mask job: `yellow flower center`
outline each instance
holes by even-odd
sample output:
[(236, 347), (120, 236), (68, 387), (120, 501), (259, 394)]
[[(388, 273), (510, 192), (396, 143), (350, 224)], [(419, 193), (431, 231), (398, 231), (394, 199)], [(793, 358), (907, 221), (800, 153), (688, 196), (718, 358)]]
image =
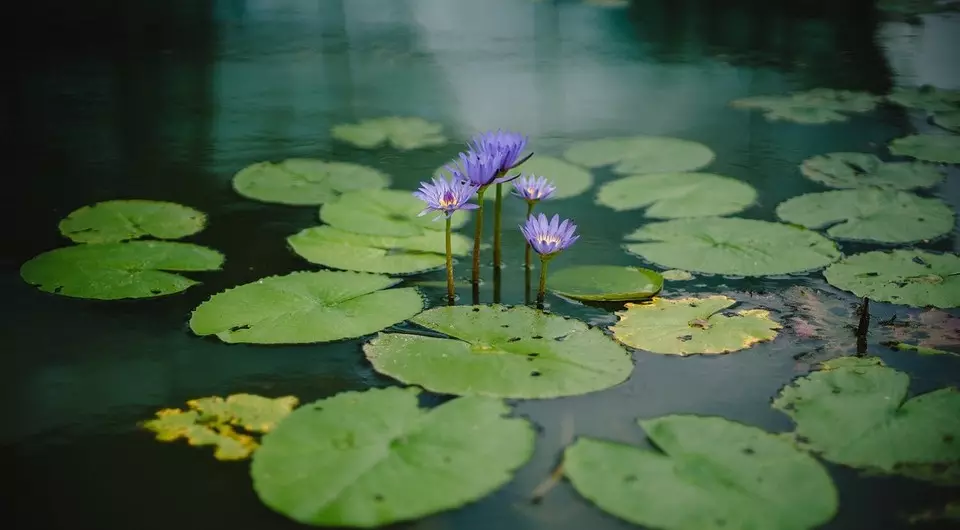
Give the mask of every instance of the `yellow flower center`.
[(537, 240), (541, 243), (558, 244), (562, 241), (558, 236), (550, 234), (544, 235), (538, 235)]
[(443, 194), (439, 201), (439, 206), (442, 208), (447, 208), (455, 206), (457, 202), (455, 197), (453, 193), (448, 192)]

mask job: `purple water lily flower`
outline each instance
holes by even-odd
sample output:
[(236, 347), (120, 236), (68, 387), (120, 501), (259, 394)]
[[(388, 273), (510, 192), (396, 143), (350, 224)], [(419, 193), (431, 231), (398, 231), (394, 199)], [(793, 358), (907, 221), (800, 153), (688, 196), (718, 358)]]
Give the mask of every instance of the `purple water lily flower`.
[(527, 175), (513, 181), (514, 190), (514, 194), (531, 204), (550, 197), (557, 188), (542, 176)]
[(498, 172), (502, 174), (526, 160), (529, 156), (521, 159), (520, 155), (526, 146), (528, 139), (520, 133), (498, 130), (485, 132), (477, 135), (470, 141), (469, 145), (473, 151), (479, 153), (484, 152), (496, 155), (500, 158)]
[(580, 236), (575, 234), (577, 226), (568, 219), (561, 221), (558, 214), (548, 221), (547, 217), (542, 213), (537, 216), (530, 215), (525, 224), (519, 227), (529, 245), (543, 258), (549, 258), (572, 245)]
[(479, 208), (478, 206), (467, 202), (476, 192), (478, 187), (471, 183), (460, 180), (452, 177), (449, 181), (442, 178), (433, 178), (431, 183), (421, 182), (419, 191), (413, 192), (413, 195), (427, 203), (427, 207), (417, 215), (422, 216), (431, 211), (436, 211), (442, 214), (433, 220), (446, 216), (448, 219), (456, 210), (467, 210)]
[(493, 184), (503, 182), (503, 178), (497, 178), (499, 168), (501, 164), (501, 157), (495, 153), (470, 151), (459, 155), (459, 162), (444, 167), (450, 172), (454, 180), (467, 182), (479, 189), (484, 189)]

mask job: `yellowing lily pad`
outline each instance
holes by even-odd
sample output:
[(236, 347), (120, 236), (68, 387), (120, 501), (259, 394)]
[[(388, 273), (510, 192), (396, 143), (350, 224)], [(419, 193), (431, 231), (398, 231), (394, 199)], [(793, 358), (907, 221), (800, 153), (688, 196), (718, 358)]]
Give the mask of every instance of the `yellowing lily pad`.
[(906, 374), (877, 363), (873, 365), (859, 362), (852, 366), (834, 366), (828, 370), (815, 372), (785, 387), (773, 403), (774, 408), (782, 411), (796, 422), (796, 429), (792, 434), (797, 445), (820, 454), (824, 459), (849, 466), (883, 473), (904, 474), (937, 482), (960, 483), (960, 448), (956, 445), (960, 439), (960, 393), (954, 388), (943, 388), (908, 399), (909, 378)]
[(892, 154), (906, 156), (925, 161), (953, 164), (960, 164), (960, 136), (944, 134), (940, 135), (926, 134), (918, 134), (895, 139), (889, 144), (889, 149)]
[[(427, 206), (423, 201), (413, 196), (411, 192), (391, 189), (369, 190), (346, 193), (334, 201), (328, 202), (321, 207), (319, 215), (323, 222), (343, 231), (385, 237), (406, 237), (426, 235), (433, 231), (443, 232), (446, 224), (441, 220), (435, 220), (436, 214), (418, 215)], [(450, 218), (453, 230), (462, 227), (470, 217), (465, 211), (458, 211)]]
[(680, 355), (729, 353), (747, 348), (758, 342), (770, 340), (776, 337), (780, 324), (770, 319), (768, 311), (759, 309), (741, 310), (735, 312), (723, 311), (737, 303), (733, 299), (720, 295), (703, 298), (665, 299), (656, 298), (649, 302), (638, 304), (627, 303), (625, 311), (617, 312), (619, 320), (611, 329), (616, 339), (629, 346), (655, 353)]
[[(256, 439), (248, 433), (264, 433), (273, 429), (279, 421), (289, 414), (298, 403), (297, 397), (289, 396), (274, 399), (248, 394), (235, 394), (226, 398), (210, 397), (187, 401), (188, 410), (166, 409), (159, 411), (154, 419), (144, 422), (143, 427), (156, 433), (156, 440), (170, 442), (183, 438), (193, 446), (212, 445), (216, 448), (214, 457), (219, 460), (238, 460), (247, 458), (258, 446)], [(238, 432), (237, 427), (247, 433)]]
[(860, 297), (867, 297), (873, 300), (920, 307), (927, 306), (947, 308), (960, 306), (960, 257), (955, 254), (936, 254), (920, 250), (901, 249), (890, 251), (874, 251), (849, 256), (827, 268), (823, 274), (831, 285), (850, 291)]
[(241, 170), (234, 176), (233, 187), (242, 196), (263, 202), (293, 205), (319, 205), (335, 199), (342, 193), (354, 190), (369, 190), (387, 187), (390, 182), (389, 176), (373, 168), (351, 163), (339, 162), (330, 162), (314, 159), (288, 159), (279, 163), (261, 162), (253, 164)]
[(590, 265), (570, 267), (552, 272), (548, 277), (548, 288), (560, 295), (578, 300), (591, 301), (617, 301), (640, 300), (654, 296), (662, 289), (663, 279), (658, 272), (642, 268), (602, 265)]
[(748, 184), (732, 178), (708, 173), (659, 173), (631, 176), (608, 182), (601, 187), (597, 196), (597, 203), (620, 211), (646, 208), (644, 216), (665, 219), (691, 217), (721, 216), (740, 212), (753, 204), (757, 196), (756, 190)]
[[(312, 263), (336, 269), (396, 275), (411, 274), (445, 267), (445, 233), (438, 231), (430, 230), (419, 236), (403, 237), (379, 236), (347, 232), (326, 225), (308, 228), (286, 239), (296, 253)], [(460, 234), (451, 234), (452, 253), (459, 256), (469, 254), (473, 241)]]
[(577, 142), (565, 151), (563, 157), (572, 162), (589, 168), (593, 168), (614, 164), (613, 172), (623, 174), (638, 174), (694, 171), (710, 164), (715, 158), (714, 152), (708, 147), (697, 142), (669, 137), (636, 136), (634, 137), (619, 137)]
[(443, 126), (417, 117), (384, 117), (379, 118), (363, 120), (358, 123), (337, 125), (332, 128), (332, 136), (337, 139), (365, 149), (377, 148), (388, 144), (396, 149), (408, 150), (440, 145), (446, 143), (447, 139), (442, 133)]
[(851, 188), (874, 187), (903, 190), (932, 187), (942, 181), (944, 176), (940, 169), (933, 165), (919, 162), (884, 162), (873, 154), (853, 152), (836, 152), (812, 157), (804, 161), (800, 167), (802, 174), (808, 178), (833, 188)]
[(205, 227), (206, 215), (192, 208), (175, 203), (146, 200), (115, 200), (102, 202), (80, 208), (72, 212), (58, 224), (61, 234), (75, 242), (82, 243), (100, 243), (117, 242), (145, 237), (152, 237), (160, 239), (177, 239), (197, 233)]
[(924, 198), (908, 192), (870, 188), (841, 190), (807, 194), (791, 198), (777, 206), (776, 213), (781, 220), (813, 229), (826, 229), (828, 235), (835, 239), (876, 241), (888, 243), (903, 243), (929, 240), (950, 232), (954, 226), (954, 212), (948, 205), (936, 198)]

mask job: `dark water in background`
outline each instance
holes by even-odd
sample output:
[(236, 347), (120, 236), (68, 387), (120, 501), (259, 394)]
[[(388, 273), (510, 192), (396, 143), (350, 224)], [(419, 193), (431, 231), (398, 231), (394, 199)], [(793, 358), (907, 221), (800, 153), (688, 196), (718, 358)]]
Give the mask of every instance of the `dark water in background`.
[[(757, 188), (760, 201), (742, 216), (770, 220), (777, 202), (823, 188), (801, 177), (795, 166), (808, 155), (845, 150), (876, 152), (914, 126), (903, 110), (885, 109), (833, 126), (770, 124), (759, 115), (725, 107), (735, 97), (825, 86), (886, 93), (895, 78), (875, 37), (881, 22), (859, 2), (794, 2), (792, 8), (757, 2), (640, 2), (627, 10), (607, 10), (572, 2), (397, 0), (260, 1), (32, 3), (10, 30), (21, 36), (14, 55), (12, 97), (3, 117), (7, 164), (9, 226), (0, 260), (3, 303), (2, 470), (10, 488), (3, 505), (17, 528), (238, 528), (283, 529), (300, 527), (262, 506), (251, 489), (246, 463), (218, 463), (207, 450), (154, 442), (135, 422), (193, 397), (249, 392), (273, 396), (295, 394), (305, 403), (344, 391), (393, 384), (367, 367), (357, 340), (314, 346), (232, 346), (190, 335), (186, 323), (190, 310), (217, 291), (263, 277), (311, 267), (286, 248), (284, 237), (316, 223), (316, 209), (273, 206), (239, 198), (228, 186), (233, 173), (251, 162), (306, 156), (370, 164), (393, 175), (394, 187), (411, 189), (461, 148), (458, 142), (481, 130), (504, 127), (530, 134), (536, 153), (558, 155), (571, 140), (638, 134), (677, 136), (707, 143), (719, 156), (709, 170), (743, 179)], [(773, 395), (806, 368), (793, 359), (813, 346), (797, 344), (786, 334), (776, 341), (727, 356), (679, 358), (637, 353), (633, 378), (616, 388), (582, 397), (517, 403), (516, 410), (541, 427), (535, 456), (508, 486), (467, 508), (399, 527), (422, 529), (630, 528), (586, 503), (562, 483), (539, 506), (529, 504), (529, 494), (559, 460), (563, 425), (572, 423), (577, 434), (643, 443), (634, 419), (678, 412), (716, 414), (774, 431), (791, 429), (788, 419), (768, 406)], [(81, 205), (116, 198), (146, 198), (184, 203), (209, 213), (210, 226), (189, 240), (216, 248), (228, 256), (223, 272), (190, 275), (205, 282), (179, 295), (149, 301), (103, 302), (68, 299), (38, 292), (19, 280), (18, 265), (39, 253), (66, 244), (55, 228), (60, 218)], [(863, 478), (848, 469), (827, 464), (841, 491), (841, 512), (826, 528), (899, 528), (904, 513), (943, 504), (953, 491), (894, 478)], [(541, 208), (576, 218), (584, 238), (553, 265), (639, 263), (619, 248), (622, 236), (646, 221), (639, 212), (615, 213), (593, 204), (594, 190)], [(357, 150), (329, 138), (331, 125), (384, 115), (415, 115), (444, 123), (454, 144), (410, 152)], [(954, 358), (923, 358), (873, 345), (870, 350), (912, 375), (912, 392), (922, 392), (960, 381), (960, 366)], [(780, 289), (795, 282), (824, 286), (819, 273), (791, 280), (708, 279), (684, 284), (692, 292)], [(503, 303), (523, 303), (521, 236), (512, 230), (506, 237)], [(609, 312), (548, 298), (551, 310), (597, 323), (612, 322)], [(956, 252), (960, 238), (956, 232), (924, 247)], [(524, 205), (508, 201), (503, 226), (520, 223)], [(946, 184), (932, 193), (958, 204), (956, 184)], [(892, 315), (898, 308), (873, 303), (877, 315)], [(615, 177), (603, 169), (594, 173), (599, 184)], [(430, 288), (431, 303), (441, 303), (442, 289)], [(848, 253), (872, 247), (843, 245)], [(441, 281), (442, 271), (423, 278)]]

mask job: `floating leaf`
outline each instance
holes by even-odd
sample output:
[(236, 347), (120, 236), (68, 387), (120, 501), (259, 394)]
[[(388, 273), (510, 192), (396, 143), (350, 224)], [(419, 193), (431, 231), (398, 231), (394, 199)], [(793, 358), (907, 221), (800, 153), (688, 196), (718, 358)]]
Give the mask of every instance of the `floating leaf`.
[(578, 321), (544, 313), (525, 306), (494, 306), (461, 306), (432, 308), (411, 319), (414, 323), (449, 337), (402, 334), (382, 334), (364, 346), (365, 353), (377, 371), (406, 383), (418, 385), (437, 393), (518, 398), (547, 398), (583, 394), (611, 387), (624, 381), (633, 369), (629, 353), (598, 330)]
[(960, 110), (937, 112), (933, 118), (934, 123), (941, 127), (954, 132), (960, 132)]
[(205, 214), (192, 208), (175, 203), (146, 200), (116, 200), (102, 202), (80, 208), (72, 212), (58, 224), (61, 234), (75, 242), (82, 243), (100, 243), (117, 242), (151, 236), (160, 239), (176, 239), (194, 234), (202, 230), (206, 221)]
[(938, 478), (948, 481), (960, 471), (960, 394), (953, 388), (944, 388), (906, 400), (909, 380), (906, 374), (885, 366), (860, 364), (815, 372), (783, 388), (773, 405), (797, 422), (793, 437), (798, 445), (820, 454), (824, 459), (853, 467), (886, 473), (902, 473), (919, 478), (933, 466), (942, 468)]
[(647, 224), (626, 236), (628, 241), (642, 241), (623, 245), (626, 250), (663, 267), (677, 268), (706, 273), (752, 276), (773, 275), (807, 271), (823, 267), (841, 257), (836, 244), (813, 231), (789, 225), (747, 219), (714, 217), (680, 219)]
[(737, 213), (747, 208), (756, 200), (756, 190), (750, 185), (732, 178), (708, 173), (662, 173), (656, 174), (630, 176), (609, 182), (600, 187), (596, 203), (621, 211), (645, 208), (645, 216), (668, 219), (673, 218), (719, 216)]
[(903, 243), (929, 240), (950, 232), (954, 225), (954, 214), (952, 209), (940, 199), (924, 198), (907, 192), (869, 188), (841, 190), (807, 194), (791, 198), (777, 206), (776, 213), (781, 220), (813, 229), (822, 229), (828, 227), (827, 234), (834, 239), (853, 240), (866, 240), (890, 243)]
[[(418, 215), (425, 207), (425, 203), (407, 191), (385, 189), (358, 191), (344, 194), (336, 200), (323, 205), (320, 210), (320, 220), (338, 229), (355, 233), (386, 237), (405, 237), (429, 234), (433, 231), (444, 231), (445, 223), (439, 220), (435, 221), (436, 215), (429, 213), (423, 216)], [(452, 218), (452, 229), (458, 229), (468, 221), (468, 215), (463, 211), (457, 211)]]
[(613, 172), (623, 174), (659, 173), (693, 171), (709, 165), (715, 158), (714, 152), (708, 147), (697, 142), (667, 137), (637, 136), (633, 137), (619, 137), (577, 142), (565, 151), (564, 157), (573, 163), (592, 168), (614, 164)]
[[(925, 110), (930, 112), (953, 111), (960, 109), (960, 91), (939, 89), (928, 85), (918, 87), (894, 88), (892, 92), (885, 98), (891, 102), (906, 107)], [(880, 0), (880, 4), (890, 3), (890, 0)], [(912, 4), (917, 4), (919, 0), (910, 0)], [(897, 3), (904, 3), (904, 0), (897, 0)]]
[(627, 445), (582, 437), (565, 450), (563, 467), (574, 488), (604, 511), (638, 525), (669, 530), (717, 530), (732, 529), (799, 530), (814, 528), (830, 520), (838, 509), (838, 493), (827, 472), (814, 458), (797, 450), (779, 437), (755, 428), (717, 417), (700, 417), (689, 415), (673, 415), (639, 421), (655, 450), (645, 450)]
[(228, 343), (288, 344), (325, 342), (367, 335), (408, 319), (422, 310), (423, 300), (415, 288), (387, 289), (399, 282), (386, 276), (356, 272), (318, 271), (314, 272), (296, 272), (283, 276), (274, 276), (236, 287), (215, 295), (195, 309), (190, 320), (190, 327), (198, 336), (213, 335)]
[[(404, 237), (387, 237), (350, 233), (326, 225), (308, 228), (286, 239), (296, 253), (312, 263), (336, 269), (398, 275), (415, 273), (445, 267), (445, 241), (443, 232), (430, 230), (420, 236)], [(473, 241), (459, 234), (451, 234), (452, 254), (457, 255), (467, 255)]]
[(251, 433), (266, 433), (291, 412), (298, 403), (297, 397), (289, 396), (273, 399), (247, 394), (236, 394), (225, 398), (215, 397), (203, 398), (187, 402), (189, 410), (167, 409), (159, 411), (156, 418), (143, 423), (144, 428), (155, 432), (157, 441), (172, 442), (184, 437), (193, 446), (212, 445), (216, 447), (215, 458), (219, 460), (238, 460), (247, 458), (258, 446), (256, 439), (249, 435), (237, 432), (233, 427), (239, 427)]
[(331, 133), (334, 138), (352, 144), (357, 147), (368, 149), (376, 148), (389, 143), (392, 147), (402, 150), (408, 150), (445, 144), (447, 140), (442, 133), (442, 125), (429, 122), (419, 117), (384, 117), (379, 118), (363, 120), (355, 124), (344, 124), (333, 126)]
[(905, 190), (931, 187), (943, 180), (944, 174), (934, 165), (917, 162), (884, 162), (874, 155), (866, 153), (848, 152), (837, 152), (812, 157), (804, 161), (800, 167), (802, 174), (812, 180), (834, 188), (849, 188), (872, 187)]
[(920, 134), (907, 136), (893, 140), (889, 145), (889, 149), (892, 154), (906, 156), (926, 161), (956, 164), (960, 163), (960, 136), (945, 135)]
[[(951, 315), (942, 311), (932, 309), (910, 316), (906, 321), (895, 321), (890, 323), (882, 328), (888, 330), (893, 340), (895, 348), (903, 350), (914, 350), (921, 354), (931, 355), (944, 354), (957, 355), (960, 350), (960, 318)], [(956, 352), (946, 351), (946, 349), (958, 350)]]
[(668, 299), (656, 298), (649, 302), (639, 304), (627, 303), (625, 311), (617, 312), (618, 322), (611, 329), (616, 339), (629, 346), (655, 353), (680, 355), (729, 353), (747, 348), (758, 342), (774, 339), (781, 325), (769, 318), (769, 312), (761, 309), (742, 310), (734, 312), (724, 311), (736, 303), (734, 299), (720, 295), (703, 298)]
[(735, 108), (763, 110), (768, 121), (789, 121), (804, 124), (817, 124), (846, 121), (848, 117), (840, 112), (866, 112), (872, 110), (876, 105), (878, 98), (868, 93), (819, 88), (803, 92), (797, 92), (782, 96), (753, 96), (732, 101), (730, 105)]
[(109, 300), (129, 298), (147, 298), (167, 295), (182, 291), (199, 282), (168, 271), (205, 271), (218, 270), (223, 262), (223, 255), (212, 249), (188, 243), (157, 241), (133, 241), (121, 243), (90, 244), (60, 248), (40, 254), (22, 265), (20, 273), (24, 281), (44, 291), (70, 297)]
[(687, 281), (692, 279), (695, 277), (689, 272), (684, 270), (676, 269), (670, 269), (660, 273), (663, 279), (671, 281)]
[(874, 251), (849, 256), (827, 268), (823, 274), (830, 284), (853, 293), (859, 297), (867, 297), (873, 300), (921, 307), (930, 306), (945, 308), (960, 306), (960, 256), (953, 254), (937, 254), (915, 249), (888, 251)]
[[(548, 200), (562, 199), (577, 196), (588, 190), (593, 184), (593, 175), (586, 169), (569, 163), (561, 159), (553, 157), (536, 155), (525, 162), (510, 174), (519, 171), (524, 174), (531, 175), (543, 176), (550, 180), (557, 188)], [(493, 199), (496, 195), (492, 193), (486, 193), (485, 198)]]
[(233, 187), (242, 196), (259, 201), (292, 205), (318, 205), (333, 200), (342, 193), (357, 190), (371, 190), (389, 186), (390, 179), (387, 175), (373, 168), (350, 163), (338, 162), (329, 162), (313, 159), (288, 159), (279, 163), (261, 162), (250, 165), (238, 172), (233, 178)]
[(654, 271), (637, 267), (630, 267), (599, 265), (569, 267), (554, 272), (549, 276), (548, 285), (549, 289), (563, 296), (583, 301), (618, 301), (639, 300), (652, 297), (662, 289), (663, 279), (660, 274)]
[(908, 519), (908, 523), (913, 524), (937, 521), (952, 521), (960, 523), (960, 500), (955, 500), (948, 503), (941, 508), (928, 510), (911, 515)]
[(312, 525), (368, 528), (417, 518), (464, 505), (484, 497), (509, 481), (514, 473), (533, 453), (535, 432), (525, 419), (504, 417), (510, 410), (501, 400), (479, 397), (456, 398), (428, 411), (418, 407), (418, 389), (385, 388), (358, 392), (346, 392), (299, 408), (263, 440), (263, 446), (255, 453), (251, 469), (254, 488), (265, 505), (296, 521)]

